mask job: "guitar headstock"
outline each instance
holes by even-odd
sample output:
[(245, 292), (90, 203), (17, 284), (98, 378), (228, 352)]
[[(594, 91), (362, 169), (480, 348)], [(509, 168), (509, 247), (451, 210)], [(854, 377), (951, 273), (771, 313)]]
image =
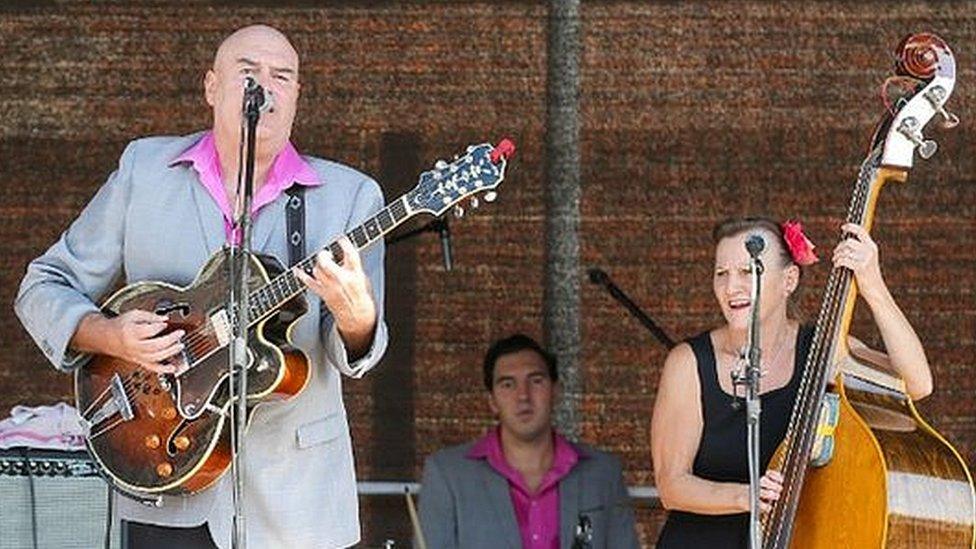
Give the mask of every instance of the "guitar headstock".
[(485, 202), (492, 202), (496, 196), (496, 188), (503, 181), (508, 160), (515, 151), (515, 144), (510, 139), (503, 139), (496, 147), (488, 143), (469, 146), (465, 154), (450, 162), (438, 161), (432, 170), (423, 172), (416, 187), (407, 194), (408, 203), (413, 210), (426, 212), (439, 217), (451, 208), (459, 205), (462, 201), (483, 192)]
[[(911, 168), (913, 160), (913, 153), (917, 149), (920, 157), (928, 160), (937, 150), (937, 142), (925, 138), (922, 131), (931, 119), (937, 115), (942, 117), (944, 127), (951, 128), (958, 124), (958, 118), (946, 110), (945, 105), (953, 91), (956, 72), (955, 59), (951, 50), (940, 37), (929, 33), (920, 33), (907, 36), (899, 44), (895, 51), (897, 76), (889, 78), (885, 83), (883, 94), (889, 110), (890, 123), (882, 125), (875, 137), (875, 146), (880, 139), (884, 139), (884, 148), (881, 161), (882, 165), (899, 168)], [(890, 90), (896, 90), (899, 95), (895, 100), (890, 98)]]

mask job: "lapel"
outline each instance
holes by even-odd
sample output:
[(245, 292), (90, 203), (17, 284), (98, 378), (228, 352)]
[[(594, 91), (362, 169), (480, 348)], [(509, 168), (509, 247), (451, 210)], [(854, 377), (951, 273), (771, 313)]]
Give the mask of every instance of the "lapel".
[(560, 547), (564, 549), (571, 547), (576, 531), (576, 527), (579, 520), (581, 484), (580, 468), (577, 464), (559, 484), (560, 531)]
[(252, 227), (251, 249), (256, 252), (260, 252), (266, 250), (271, 234), (275, 232), (275, 228), (282, 227), (280, 233), (284, 234), (283, 222), (282, 219), (289, 195), (283, 191), (275, 200), (267, 204), (261, 209), (259, 214), (254, 221)]
[(487, 462), (481, 461), (482, 479), (489, 505), (493, 509), (497, 526), (496, 530), (502, 538), (505, 547), (521, 548), (521, 538), (511, 499), (507, 480), (499, 474), (495, 472)]
[(222, 248), (226, 242), (226, 236), (224, 228), (223, 214), (205, 188), (199, 181), (193, 168), (185, 165), (182, 169), (186, 170), (190, 177), (186, 179), (191, 189), (191, 194), (195, 203), (197, 214), (197, 219), (208, 257), (212, 256), (215, 252)]

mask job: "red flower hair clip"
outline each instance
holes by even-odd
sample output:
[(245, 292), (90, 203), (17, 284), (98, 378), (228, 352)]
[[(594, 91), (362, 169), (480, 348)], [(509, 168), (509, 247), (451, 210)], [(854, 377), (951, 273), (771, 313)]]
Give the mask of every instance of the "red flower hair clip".
[(807, 266), (816, 263), (819, 259), (813, 251), (815, 247), (813, 243), (807, 238), (803, 231), (802, 225), (799, 220), (788, 220), (781, 224), (782, 233), (792, 258), (795, 263), (801, 266)]

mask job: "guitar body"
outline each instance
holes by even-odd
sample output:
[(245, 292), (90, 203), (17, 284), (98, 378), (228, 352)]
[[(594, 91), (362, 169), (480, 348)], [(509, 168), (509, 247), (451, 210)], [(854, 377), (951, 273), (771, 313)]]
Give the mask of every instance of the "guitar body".
[[(226, 304), (229, 251), (225, 249), (211, 257), (192, 284), (184, 288), (158, 282), (139, 282), (126, 287), (111, 296), (101, 308), (106, 315), (117, 315), (136, 308), (170, 316), (166, 332), (184, 329), (188, 353), (182, 359), (194, 366), (180, 375), (157, 375), (137, 365), (114, 357), (96, 355), (75, 373), (76, 407), (87, 421), (113, 396), (113, 381), (125, 389), (114, 394), (129, 401), (132, 419), (124, 419), (117, 414), (91, 425), (87, 443), (89, 451), (116, 486), (128, 492), (141, 495), (194, 493), (212, 485), (230, 465), (230, 424), (225, 413), (231, 405), (228, 384), (228, 346), (219, 344), (211, 326), (211, 316)], [(296, 319), (308, 309), (303, 297), (297, 295), (276, 313), (250, 327), (248, 359), (248, 401), (288, 398), (299, 393), (307, 383), (309, 371), (308, 357), (289, 343), (289, 332)], [(283, 269), (273, 257), (251, 256), (249, 288), (259, 288)]]
[[(920, 417), (910, 399), (902, 391), (843, 372), (841, 384), (833, 389), (840, 397), (839, 420), (835, 432), (834, 456), (826, 466), (809, 468), (801, 493), (791, 545), (796, 548), (851, 548), (973, 547), (976, 533), (976, 498), (970, 473), (958, 452)], [(841, 360), (848, 365), (877, 368), (877, 364), (866, 364), (867, 358), (848, 355)]]

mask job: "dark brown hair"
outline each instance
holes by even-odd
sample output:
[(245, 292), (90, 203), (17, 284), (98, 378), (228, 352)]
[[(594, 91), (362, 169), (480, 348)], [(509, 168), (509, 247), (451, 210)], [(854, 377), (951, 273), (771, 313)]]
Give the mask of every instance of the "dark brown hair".
[(494, 382), (494, 373), (497, 360), (502, 356), (519, 352), (525, 350), (535, 351), (546, 363), (549, 378), (554, 383), (558, 381), (558, 372), (556, 356), (547, 351), (535, 340), (525, 334), (517, 333), (493, 343), (487, 352), (483, 364), (483, 379), (486, 388), (489, 392), (493, 390)]

